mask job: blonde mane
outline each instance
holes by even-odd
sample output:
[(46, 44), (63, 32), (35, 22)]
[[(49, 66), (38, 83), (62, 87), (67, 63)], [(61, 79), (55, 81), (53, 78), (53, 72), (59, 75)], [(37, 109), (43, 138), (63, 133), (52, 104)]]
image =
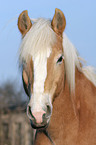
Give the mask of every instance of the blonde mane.
[[(24, 63), (22, 62), (27, 62), (28, 58), (29, 60), (31, 56), (34, 59), (38, 53), (41, 55), (43, 54), (40, 52), (44, 52), (44, 56), (45, 54), (48, 58), (49, 51), (51, 51), (51, 48), (54, 43), (55, 43), (56, 39), (56, 35), (54, 31), (52, 30), (51, 26), (51, 22), (52, 21), (41, 18), (38, 18), (40, 19), (31, 19), (33, 23), (31, 29), (29, 31), (22, 40), (21, 46), (19, 50), (19, 62), (20, 66)], [(74, 46), (69, 40), (65, 34), (64, 32), (63, 39), (63, 49), (64, 53), (65, 69), (69, 86), (71, 91), (74, 91), (75, 89), (75, 71), (76, 67), (77, 67), (79, 71), (83, 73), (96, 87), (96, 70), (94, 68), (90, 67), (84, 67), (84, 68), (80, 66), (80, 60), (77, 52)], [(42, 56), (41, 57), (42, 59)]]
[(88, 80), (90, 80), (94, 85), (95, 87), (96, 85), (96, 69), (90, 66), (81, 66), (80, 63), (80, 58), (75, 47), (74, 46), (69, 40), (65, 34), (64, 32), (63, 37), (63, 47), (65, 62), (65, 67), (68, 83), (71, 91), (75, 91), (75, 70), (76, 68), (86, 76)]

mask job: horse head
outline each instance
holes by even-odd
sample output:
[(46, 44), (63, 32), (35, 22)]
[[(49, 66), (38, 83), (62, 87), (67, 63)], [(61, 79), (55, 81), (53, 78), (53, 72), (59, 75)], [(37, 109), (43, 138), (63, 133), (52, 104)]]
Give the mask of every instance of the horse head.
[(56, 96), (61, 92), (62, 86), (64, 82), (64, 58), (63, 54), (62, 35), (66, 25), (66, 22), (65, 17), (61, 10), (57, 9), (56, 10), (52, 21), (48, 20), (42, 18), (33, 20), (29, 18), (28, 13), (27, 11), (23, 11), (20, 15), (18, 19), (18, 27), (22, 35), (22, 41), (19, 54), (19, 62), (21, 67), (22, 65), (22, 78), (25, 91), (29, 98), (30, 99), (27, 108), (27, 114), (30, 119), (32, 123), (33, 128), (42, 128), (46, 127), (49, 123), (52, 113), (52, 105)]

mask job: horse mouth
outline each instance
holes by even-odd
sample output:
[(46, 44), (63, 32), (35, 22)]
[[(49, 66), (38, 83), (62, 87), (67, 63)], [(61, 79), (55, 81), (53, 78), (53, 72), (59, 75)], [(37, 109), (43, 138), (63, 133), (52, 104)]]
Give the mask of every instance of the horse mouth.
[(31, 121), (33, 120), (30, 120), (31, 124), (31, 126), (33, 129), (44, 130), (48, 127), (48, 123), (46, 124), (42, 124), (44, 123), (40, 124), (35, 124)]

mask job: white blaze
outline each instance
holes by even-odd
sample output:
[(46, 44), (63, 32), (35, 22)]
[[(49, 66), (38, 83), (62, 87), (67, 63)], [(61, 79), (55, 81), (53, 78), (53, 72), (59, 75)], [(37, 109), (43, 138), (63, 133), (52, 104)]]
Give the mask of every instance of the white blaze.
[(44, 91), (44, 83), (47, 76), (47, 58), (44, 58), (45, 57), (44, 55), (42, 60), (41, 58), (40, 60), (40, 56), (37, 56), (34, 61), (34, 79), (33, 92), (36, 93), (38, 92), (43, 93)]
[(30, 104), (30, 105), (32, 109), (31, 108), (32, 112), (34, 110), (38, 112), (38, 111), (42, 110), (47, 103), (50, 102), (49, 99), (49, 95), (44, 93), (44, 86), (47, 75), (47, 59), (50, 55), (51, 51), (50, 47), (46, 53), (46, 51), (41, 53), (41, 54), (38, 53), (35, 57), (35, 59), (33, 56), (34, 70), (34, 77), (33, 90), (33, 94), (31, 95)]

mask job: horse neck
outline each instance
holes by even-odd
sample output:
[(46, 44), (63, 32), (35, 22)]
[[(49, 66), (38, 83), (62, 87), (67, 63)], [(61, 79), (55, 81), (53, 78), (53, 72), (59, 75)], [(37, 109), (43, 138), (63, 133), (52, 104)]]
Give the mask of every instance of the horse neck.
[[(53, 140), (56, 144), (64, 145), (67, 144), (76, 145), (77, 143), (78, 135), (82, 129), (83, 129), (89, 138), (90, 140), (90, 136), (89, 132), (91, 132), (93, 127), (93, 136), (92, 134), (91, 139), (96, 133), (95, 127), (96, 129), (96, 124), (94, 120), (96, 120), (96, 115), (94, 115), (94, 113), (96, 114), (96, 88), (93, 84), (93, 83), (88, 80), (84, 74), (80, 72), (76, 69), (75, 89), (75, 95), (70, 95), (69, 87), (66, 79), (65, 83), (65, 87), (62, 87), (62, 89), (60, 93), (55, 99), (53, 103), (53, 108), (52, 115), (48, 129), (48, 131)], [(84, 135), (84, 133), (83, 132), (81, 138), (78, 139), (81, 140)], [(89, 126), (88, 130), (85, 129)], [(88, 137), (85, 138), (88, 140)], [(82, 142), (81, 144), (83, 144)]]

